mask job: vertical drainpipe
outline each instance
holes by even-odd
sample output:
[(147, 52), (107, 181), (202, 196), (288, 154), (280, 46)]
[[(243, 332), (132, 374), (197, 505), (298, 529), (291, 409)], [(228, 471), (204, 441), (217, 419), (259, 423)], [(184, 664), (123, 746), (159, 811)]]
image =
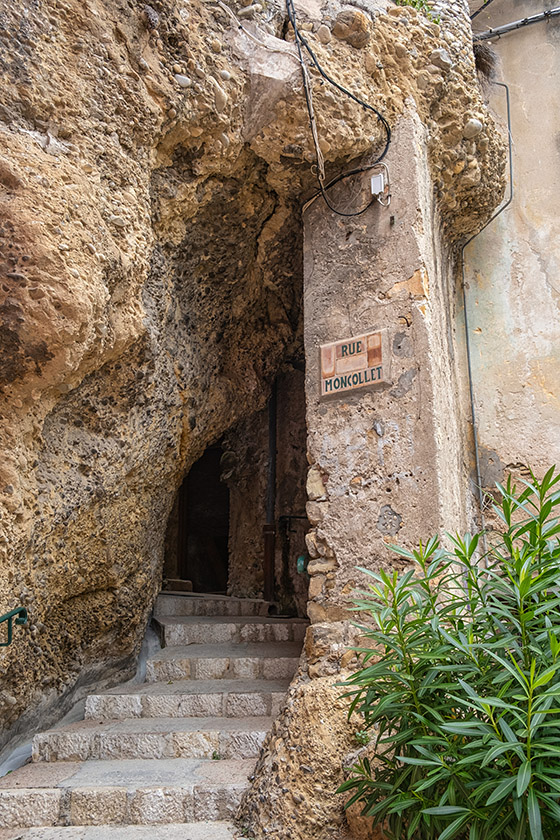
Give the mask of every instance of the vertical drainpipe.
[(277, 442), (277, 384), (275, 380), (272, 386), (268, 407), (268, 468), (266, 506), (266, 523), (263, 528), (264, 540), (264, 599), (268, 601), (274, 601), (275, 565), (275, 539), (276, 533), (275, 524), (276, 490)]

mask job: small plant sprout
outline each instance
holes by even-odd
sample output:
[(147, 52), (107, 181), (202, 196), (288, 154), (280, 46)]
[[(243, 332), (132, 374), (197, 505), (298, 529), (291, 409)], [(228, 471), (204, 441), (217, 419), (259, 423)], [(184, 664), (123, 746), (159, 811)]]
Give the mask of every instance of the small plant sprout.
[(415, 9), (424, 15), (430, 20), (436, 23), (439, 23), (439, 16), (434, 16), (432, 8), (427, 0), (395, 0), (397, 6), (407, 6)]

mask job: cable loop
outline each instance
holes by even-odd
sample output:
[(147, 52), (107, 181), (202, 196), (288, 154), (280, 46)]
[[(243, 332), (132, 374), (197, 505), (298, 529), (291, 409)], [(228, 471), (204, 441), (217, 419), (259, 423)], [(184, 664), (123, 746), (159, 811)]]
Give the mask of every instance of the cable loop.
[[(380, 163), (386, 155), (391, 141), (391, 130), (387, 119), (374, 107), (358, 97), (341, 85), (323, 69), (310, 45), (298, 29), (294, 4), (293, 0), (286, 0), (286, 7), (289, 21), (293, 27), (299, 62), (301, 67), (304, 91), (311, 131), (316, 157), (315, 172), (319, 186), (319, 191), (302, 207), (302, 213), (320, 194), (331, 211), (338, 215), (346, 217), (353, 217), (362, 215), (373, 203), (373, 198), (362, 210), (348, 213), (337, 210), (329, 201), (326, 191), (339, 182), (353, 175), (370, 170)], [(375, 114), (382, 125), (386, 135), (386, 141), (383, 151), (373, 163), (351, 170), (338, 176), (325, 185), (325, 170), (324, 157), (321, 149), (313, 104), (313, 97), (308, 67), (304, 61), (302, 47), (306, 50), (314, 66), (322, 77), (320, 84), (325, 80), (339, 91), (367, 110)]]

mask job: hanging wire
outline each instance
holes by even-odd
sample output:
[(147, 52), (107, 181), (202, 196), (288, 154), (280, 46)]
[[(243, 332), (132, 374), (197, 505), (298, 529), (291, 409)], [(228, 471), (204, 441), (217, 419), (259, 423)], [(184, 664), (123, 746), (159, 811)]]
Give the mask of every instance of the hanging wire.
[(470, 17), (471, 21), (473, 20), (493, 2), (493, 0), (485, 0), (485, 1)]
[[(335, 80), (324, 70), (308, 42), (298, 28), (293, 0), (286, 0), (286, 6), (288, 17), (294, 31), (296, 47), (301, 68), (305, 98), (316, 157), (316, 169), (319, 191), (305, 204), (303, 209), (313, 202), (318, 196), (322, 196), (329, 209), (338, 215), (346, 217), (353, 217), (361, 215), (374, 203), (375, 197), (361, 210), (348, 213), (339, 210), (332, 205), (327, 195), (327, 190), (343, 180), (376, 167), (386, 155), (391, 141), (391, 130), (387, 119), (374, 107), (358, 97)], [(334, 87), (366, 110), (370, 111), (376, 115), (383, 128), (386, 138), (384, 148), (376, 160), (366, 165), (355, 168), (339, 175), (325, 184), (324, 156), (321, 149), (313, 104), (312, 87), (308, 69), (304, 60), (302, 48), (306, 50), (313, 64), (323, 78)]]

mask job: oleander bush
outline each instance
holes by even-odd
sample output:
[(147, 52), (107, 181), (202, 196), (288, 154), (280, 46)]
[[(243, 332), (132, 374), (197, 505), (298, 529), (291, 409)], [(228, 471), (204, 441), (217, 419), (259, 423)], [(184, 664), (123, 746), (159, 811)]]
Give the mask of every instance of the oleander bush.
[(361, 714), (360, 729), (368, 732), (372, 740), (339, 792), (352, 792), (347, 805), (358, 801), (391, 840), (556, 840), (560, 835), (560, 537), (560, 475), (552, 467), (541, 482), (534, 477), (519, 489), (510, 480), (499, 488), (494, 508), (502, 521), (502, 532), (493, 531), (486, 551), (482, 534), (449, 537), (449, 550), (436, 537), (412, 552), (394, 549), (411, 564), (403, 574), (361, 570), (370, 578), (367, 591), (359, 594), (355, 608), (373, 618), (364, 632), (368, 645), (360, 649), (361, 667), (346, 683), (351, 715)]

